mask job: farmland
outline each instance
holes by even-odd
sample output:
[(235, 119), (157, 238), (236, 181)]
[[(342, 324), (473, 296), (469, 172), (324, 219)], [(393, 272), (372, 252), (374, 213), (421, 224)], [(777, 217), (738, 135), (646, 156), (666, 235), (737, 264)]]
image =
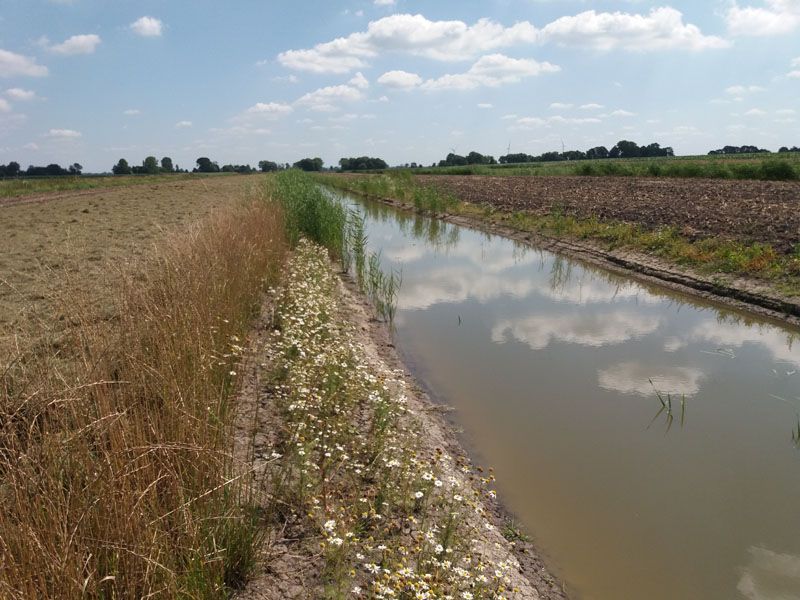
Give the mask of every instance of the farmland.
[(215, 210), (241, 198), (253, 184), (253, 179), (235, 177), (182, 179), (179, 175), (150, 178), (88, 179), (92, 182), (113, 183), (114, 187), (88, 190), (71, 188), (65, 193), (41, 195), (46, 188), (44, 180), (35, 180), (31, 194), (0, 202), (0, 274), (0, 349), (7, 350), (15, 335), (53, 333), (52, 325), (59, 323), (67, 296), (61, 286), (71, 287), (70, 294), (78, 294), (96, 307), (105, 306), (115, 287), (115, 277), (125, 265), (135, 263), (148, 254), (168, 230), (180, 230)]
[[(244, 597), (338, 597), (356, 585), (371, 590), (465, 592), (480, 598), (510, 592), (533, 598), (532, 582), (521, 575), (513, 547), (498, 531), (503, 519), (492, 514), (494, 478), (474, 471), (449, 429), (430, 413), (429, 401), (415, 390), (396, 357), (387, 355), (388, 331), (379, 318), (391, 318), (396, 291), (393, 274), (381, 274), (377, 255), (365, 255), (359, 222), (305, 176), (291, 171), (274, 177), (150, 180), (141, 185), (27, 197), (1, 206), (3, 228), (2, 376), (0, 380), (0, 469), (4, 502), (0, 514), (3, 561), (0, 584), (4, 598), (140, 597), (144, 596), (224, 598), (253, 580)], [(535, 586), (546, 598), (563, 598), (554, 581), (537, 565)], [(403, 567), (389, 579), (377, 575), (390, 547), (399, 549), (390, 559)], [(460, 565), (458, 573), (441, 572), (437, 556), (445, 553)], [(338, 279), (345, 261), (351, 261), (353, 278)], [(315, 572), (295, 579), (310, 564)]]
[(501, 223), (517, 231), (542, 234), (554, 239), (591, 241), (599, 244), (604, 252), (621, 249), (641, 252), (640, 263), (648, 255), (695, 269), (707, 276), (731, 275), (758, 279), (777, 293), (796, 297), (800, 292), (800, 257), (797, 250), (800, 239), (797, 204), (800, 184), (792, 182), (725, 181), (706, 179), (629, 178), (601, 177), (458, 176), (430, 175), (413, 176), (406, 172), (389, 175), (354, 176), (350, 175), (322, 178), (329, 185), (380, 198), (394, 198), (422, 212), (459, 214), (475, 219), (480, 223)]
[(539, 162), (516, 164), (476, 165), (422, 168), (411, 169), (415, 174), (422, 175), (546, 176), (596, 176), (692, 178), (778, 180), (795, 180), (800, 178), (800, 152), (788, 152), (768, 155), (756, 154), (685, 156), (654, 158), (627, 158)]

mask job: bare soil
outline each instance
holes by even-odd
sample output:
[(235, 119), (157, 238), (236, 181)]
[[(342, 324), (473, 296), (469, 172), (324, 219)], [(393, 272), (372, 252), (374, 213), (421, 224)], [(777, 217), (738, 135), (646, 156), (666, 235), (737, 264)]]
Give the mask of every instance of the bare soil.
[(640, 224), (650, 228), (673, 226), (690, 239), (719, 236), (747, 243), (757, 242), (771, 245), (777, 252), (792, 253), (800, 243), (800, 182), (735, 181), (703, 179), (677, 179), (612, 177), (438, 176), (418, 176), (418, 181), (453, 193), (462, 201), (489, 205), (505, 211), (527, 211), (543, 216), (559, 209), (563, 214)]

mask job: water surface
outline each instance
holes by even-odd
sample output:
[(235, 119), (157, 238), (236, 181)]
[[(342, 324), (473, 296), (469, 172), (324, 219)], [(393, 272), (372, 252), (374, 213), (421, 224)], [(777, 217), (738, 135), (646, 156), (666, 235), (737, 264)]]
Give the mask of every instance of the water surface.
[(797, 332), (654, 286), (650, 286), (494, 236), (351, 199), (364, 212), (371, 249), (381, 251), (385, 266), (403, 270), (396, 325), (397, 346), (430, 394), (457, 409), (452, 417), (477, 459), (495, 468), (502, 500), (516, 514), (574, 598), (605, 600), (636, 599), (800, 599), (800, 453), (793, 438), (800, 412), (800, 340)]

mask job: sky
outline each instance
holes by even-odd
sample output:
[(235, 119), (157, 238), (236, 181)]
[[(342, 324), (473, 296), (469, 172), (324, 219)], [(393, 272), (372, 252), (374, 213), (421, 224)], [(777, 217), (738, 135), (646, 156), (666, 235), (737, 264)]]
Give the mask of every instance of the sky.
[(307, 0), (302, 3), (255, 0), (224, 2), (205, 0), (0, 0), (0, 164), (15, 160), (23, 166), (79, 162), (88, 171), (107, 172), (120, 157), (139, 165), (147, 155), (170, 156), (179, 166), (190, 169), (201, 155), (223, 163), (256, 165), (260, 159), (284, 163), (317, 156), (334, 166), (342, 156), (380, 156), (392, 164), (433, 163), (452, 151), (463, 155), (472, 150), (498, 157), (508, 151), (535, 154), (554, 150), (612, 146), (620, 139), (673, 146), (677, 154), (698, 154), (725, 145), (800, 146), (800, 0), (480, 0)]

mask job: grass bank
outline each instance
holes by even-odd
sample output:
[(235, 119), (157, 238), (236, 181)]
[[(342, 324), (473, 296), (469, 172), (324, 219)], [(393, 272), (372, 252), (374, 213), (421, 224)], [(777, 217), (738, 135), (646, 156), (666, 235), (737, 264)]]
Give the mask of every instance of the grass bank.
[[(490, 206), (460, 202), (448, 193), (429, 186), (424, 193), (420, 192), (421, 186), (408, 174), (352, 177), (320, 176), (319, 181), (329, 186), (375, 198), (392, 198), (420, 211), (432, 214), (446, 212), (502, 224), (518, 230), (559, 238), (587, 240), (600, 244), (607, 250), (624, 249), (643, 252), (692, 269), (709, 276), (720, 274), (753, 278), (766, 282), (780, 293), (790, 296), (800, 296), (800, 247), (792, 254), (777, 253), (770, 244), (756, 243), (749, 244), (721, 237), (708, 237), (701, 239), (688, 239), (675, 227), (647, 228), (639, 224), (599, 219), (595, 217), (583, 218), (564, 214), (555, 209), (545, 215), (524, 211), (502, 211)], [(439, 198), (424, 204), (414, 200), (423, 195)]]
[(285, 252), (283, 225), (277, 207), (260, 200), (231, 204), (159, 243), (142, 268), (123, 271), (108, 299), (114, 316), (98, 315), (87, 298), (79, 295), (62, 298), (63, 315), (70, 325), (48, 352), (26, 346), (22, 337), (0, 373), (0, 593), (5, 598), (131, 598), (154, 597), (220, 598), (239, 585), (254, 561), (258, 535), (253, 516), (250, 484), (231, 457), (232, 394), (237, 388), (237, 368), (242, 356), (241, 339), (246, 335), (266, 286), (276, 280)]
[(301, 597), (328, 598), (507, 598), (514, 597), (517, 560), (497, 549), (504, 540), (485, 517), (485, 498), (494, 496), (491, 476), (475, 473), (469, 464), (448, 454), (432, 434), (430, 423), (412, 400), (401, 373), (393, 371), (367, 351), (361, 325), (345, 302), (326, 249), (302, 238), (288, 268), (276, 315), (277, 327), (269, 344), (267, 379), (274, 402), (277, 438), (270, 453), (276, 460), (265, 473), (265, 489), (271, 490), (268, 508), (273, 530), (290, 539), (292, 562), (267, 570), (262, 586), (281, 598), (281, 574), (306, 570)]

